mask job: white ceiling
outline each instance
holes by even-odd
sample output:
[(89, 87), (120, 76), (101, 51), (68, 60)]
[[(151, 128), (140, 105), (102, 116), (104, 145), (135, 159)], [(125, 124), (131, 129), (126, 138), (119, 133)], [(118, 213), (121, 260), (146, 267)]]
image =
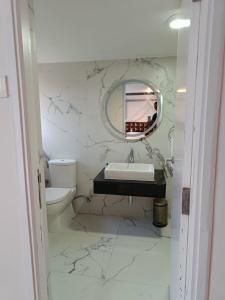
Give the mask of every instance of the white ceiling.
[(177, 12), (180, 4), (180, 0), (35, 0), (38, 46), (38, 57), (40, 63), (53, 62), (82, 61), (96, 60), (117, 59), (143, 57), (152, 57), (175, 56), (177, 47), (177, 33), (168, 28), (167, 19), (172, 15)]

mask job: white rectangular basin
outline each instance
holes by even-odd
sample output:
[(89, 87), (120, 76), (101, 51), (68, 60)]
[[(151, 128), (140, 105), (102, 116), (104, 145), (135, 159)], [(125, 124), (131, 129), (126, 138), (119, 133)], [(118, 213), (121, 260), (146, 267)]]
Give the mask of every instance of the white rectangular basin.
[(147, 181), (154, 181), (154, 166), (153, 164), (133, 163), (109, 163), (106, 167), (104, 171), (104, 175), (105, 179), (111, 179), (126, 180)]

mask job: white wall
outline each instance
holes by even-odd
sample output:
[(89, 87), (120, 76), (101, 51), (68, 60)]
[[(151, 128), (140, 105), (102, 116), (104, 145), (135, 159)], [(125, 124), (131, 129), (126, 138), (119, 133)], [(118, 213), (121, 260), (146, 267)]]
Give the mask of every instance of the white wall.
[[(114, 138), (105, 128), (101, 116), (101, 107), (103, 98), (106, 92), (116, 80), (127, 79), (141, 79), (150, 81), (158, 89), (162, 92), (164, 99), (164, 112), (162, 124), (156, 132), (146, 140), (154, 147), (159, 148), (161, 153), (167, 158), (170, 153), (170, 148), (168, 137), (170, 130), (174, 125), (174, 112), (175, 92), (174, 87), (176, 63), (176, 58), (165, 58), (161, 59), (151, 59), (125, 60), (75, 63), (47, 64), (40, 64), (40, 87), (43, 142), (45, 151), (50, 158), (59, 158), (68, 157), (76, 158), (78, 162), (78, 194), (92, 195), (93, 191), (93, 179), (108, 162), (125, 162), (132, 146), (135, 152), (135, 160), (141, 162), (150, 162), (145, 144), (141, 142), (131, 144), (122, 142)], [(128, 205), (127, 197), (94, 195), (91, 203), (83, 205), (81, 211), (100, 214), (131, 216), (142, 216), (151, 209), (151, 201), (147, 198), (135, 199), (133, 207)], [(168, 180), (168, 198), (171, 198), (170, 193), (170, 180)], [(157, 166), (157, 160), (153, 160)]]
[[(210, 300), (221, 300), (225, 299), (225, 234), (224, 226), (225, 222), (225, 200), (225, 183), (224, 185), (225, 177), (225, 159), (224, 155), (225, 151), (225, 90), (225, 76), (224, 76), (223, 91), (221, 106), (220, 118), (219, 127), (218, 154), (217, 159), (216, 182), (215, 194), (214, 209), (214, 223), (213, 230), (212, 251), (211, 264), (210, 287)], [(225, 68), (224, 70), (224, 75), (225, 75)]]
[[(31, 253), (31, 245), (29, 228), (28, 223), (28, 213), (25, 174), (24, 157), (22, 141), (22, 135), (19, 94), (19, 88), (14, 39), (12, 9), (12, 5), (13, 1), (3, 0), (0, 3), (0, 34), (1, 38), (0, 57), (0, 76), (7, 75), (8, 81), (9, 95), (5, 98), (0, 98), (0, 137), (1, 141), (0, 152), (0, 164), (1, 168), (0, 177), (0, 188), (1, 192), (0, 207), (0, 234), (1, 238), (0, 255), (0, 298), (3, 300), (10, 300), (14, 299), (21, 300), (30, 300), (34, 299), (33, 272)], [(27, 1), (25, 7), (27, 8)]]

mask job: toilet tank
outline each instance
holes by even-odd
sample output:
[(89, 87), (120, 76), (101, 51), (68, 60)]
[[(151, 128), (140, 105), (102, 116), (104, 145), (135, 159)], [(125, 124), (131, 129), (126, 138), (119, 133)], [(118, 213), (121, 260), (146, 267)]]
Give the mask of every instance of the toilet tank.
[(49, 170), (50, 174), (51, 184), (52, 187), (67, 188), (72, 188), (76, 186), (76, 161), (71, 159), (55, 159), (49, 161)]

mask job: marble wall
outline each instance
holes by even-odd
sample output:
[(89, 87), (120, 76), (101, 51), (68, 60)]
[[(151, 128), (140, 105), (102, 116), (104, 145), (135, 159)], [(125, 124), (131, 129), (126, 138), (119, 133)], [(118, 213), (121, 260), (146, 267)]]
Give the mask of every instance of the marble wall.
[[(128, 205), (128, 197), (96, 195), (93, 194), (93, 179), (102, 168), (109, 162), (125, 162), (132, 147), (135, 152), (135, 162), (154, 163), (156, 167), (162, 167), (163, 159), (170, 156), (170, 143), (174, 130), (175, 82), (176, 58), (161, 58), (141, 59), (91, 62), (81, 62), (46, 64), (40, 64), (40, 93), (42, 124), (43, 142), (45, 152), (51, 158), (75, 158), (78, 162), (78, 176), (77, 181), (78, 195), (85, 195), (76, 200), (76, 210), (84, 213), (114, 215), (130, 217), (135, 217), (152, 214), (152, 199), (134, 197), (134, 205)], [(164, 98), (163, 120), (158, 130), (144, 141), (130, 144), (122, 142), (114, 138), (106, 129), (101, 118), (101, 107), (104, 95), (114, 81), (122, 79), (141, 79), (150, 81), (161, 91)], [(168, 173), (167, 184), (167, 198), (171, 204), (171, 178)]]

